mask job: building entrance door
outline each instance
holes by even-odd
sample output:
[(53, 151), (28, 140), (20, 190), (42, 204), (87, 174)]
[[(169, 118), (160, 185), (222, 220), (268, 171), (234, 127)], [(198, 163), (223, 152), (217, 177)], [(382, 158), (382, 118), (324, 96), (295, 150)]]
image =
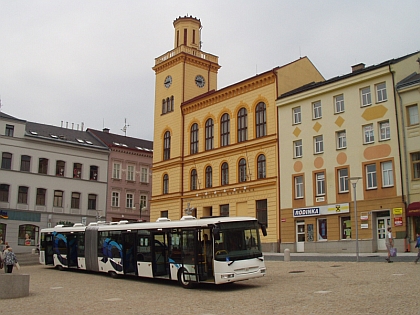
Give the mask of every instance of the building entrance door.
[(390, 218), (389, 216), (387, 217), (377, 217), (377, 242), (378, 250), (386, 250), (385, 238), (388, 227), (391, 226)]
[(304, 252), (305, 234), (305, 222), (303, 221), (298, 221), (296, 224), (296, 252)]

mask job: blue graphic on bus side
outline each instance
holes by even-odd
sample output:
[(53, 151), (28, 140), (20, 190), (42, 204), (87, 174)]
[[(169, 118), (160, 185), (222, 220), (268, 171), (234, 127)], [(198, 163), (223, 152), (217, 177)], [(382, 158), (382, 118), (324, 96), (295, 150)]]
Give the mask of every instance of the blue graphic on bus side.
[(64, 242), (66, 246), (65, 246), (67, 249), (67, 239), (65, 236), (54, 231), (52, 234), (53, 234), (54, 238), (54, 245), (53, 250), (61, 264), (66, 265), (68, 264), (67, 259), (68, 258), (62, 257), (62, 256), (59, 249), (59, 242), (60, 240)]
[(102, 251), (104, 256), (102, 256), (104, 257), (100, 260), (105, 263), (109, 260), (113, 268), (117, 271), (121, 271), (123, 270), (123, 266), (119, 263), (115, 261), (112, 252), (113, 248), (117, 249), (119, 253), (119, 257), (122, 257), (122, 245), (108, 238), (106, 238), (104, 242)]

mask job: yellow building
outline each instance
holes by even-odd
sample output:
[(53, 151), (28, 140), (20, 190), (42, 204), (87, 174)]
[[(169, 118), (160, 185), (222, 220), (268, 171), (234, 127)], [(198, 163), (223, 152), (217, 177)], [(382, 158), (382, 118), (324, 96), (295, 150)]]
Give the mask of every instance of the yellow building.
[[(412, 54), (401, 58), (390, 60), (375, 66), (366, 67), (362, 64), (354, 66), (351, 73), (322, 82), (310, 84), (284, 94), (277, 100), (279, 125), (280, 195), (280, 227), (281, 251), (286, 248), (298, 252), (373, 252), (385, 249), (385, 231), (391, 226), (399, 250), (405, 250), (404, 240), (407, 233), (407, 228), (401, 168), (400, 151), (397, 117), (400, 113), (396, 109), (395, 83), (416, 71), (418, 54)], [(418, 142), (411, 144), (411, 152), (420, 151)], [(407, 105), (416, 104), (414, 100), (407, 98)], [(356, 208), (353, 201), (356, 197)]]
[(174, 48), (170, 51), (155, 59), (156, 83), (154, 129), (153, 179), (151, 207), (151, 222), (161, 216), (179, 220), (186, 208), (190, 208), (195, 216), (254, 216), (267, 226), (268, 236), (263, 239), (265, 250), (277, 251), (280, 237), (279, 224), (279, 196), (280, 184), (278, 180), (278, 133), (276, 100), (279, 95), (310, 82), (323, 80), (322, 76), (307, 58), (301, 58), (291, 63), (254, 76), (219, 90), (217, 89), (218, 57), (201, 50), (201, 23), (199, 19), (185, 16), (177, 18), (173, 24), (175, 29)]

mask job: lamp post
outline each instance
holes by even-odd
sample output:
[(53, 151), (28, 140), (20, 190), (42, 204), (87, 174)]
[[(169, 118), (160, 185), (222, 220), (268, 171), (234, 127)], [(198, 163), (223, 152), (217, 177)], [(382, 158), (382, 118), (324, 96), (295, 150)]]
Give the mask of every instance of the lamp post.
[(361, 179), (361, 177), (351, 177), (347, 179), (351, 182), (353, 188), (354, 202), (354, 213), (356, 241), (356, 261), (359, 262), (359, 252), (358, 233), (358, 229), (357, 210), (357, 205), (356, 190), (356, 186), (359, 179)]

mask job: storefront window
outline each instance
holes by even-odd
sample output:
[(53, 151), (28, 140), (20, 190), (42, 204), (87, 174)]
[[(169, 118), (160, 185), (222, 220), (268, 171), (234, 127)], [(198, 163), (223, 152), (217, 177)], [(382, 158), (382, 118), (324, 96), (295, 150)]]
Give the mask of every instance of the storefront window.
[(325, 218), (321, 219), (318, 219), (318, 241), (328, 240), (327, 239), (327, 219), (323, 219)]
[(0, 245), (5, 243), (6, 229), (6, 227), (7, 225), (3, 223), (0, 223)]
[(351, 239), (351, 221), (350, 216), (345, 216), (347, 217), (342, 217), (340, 218), (341, 222), (341, 239)]
[(19, 226), (18, 245), (27, 246), (34, 246), (38, 244), (38, 240), (39, 228), (38, 226), (32, 225), (26, 224), (28, 225), (21, 225)]

